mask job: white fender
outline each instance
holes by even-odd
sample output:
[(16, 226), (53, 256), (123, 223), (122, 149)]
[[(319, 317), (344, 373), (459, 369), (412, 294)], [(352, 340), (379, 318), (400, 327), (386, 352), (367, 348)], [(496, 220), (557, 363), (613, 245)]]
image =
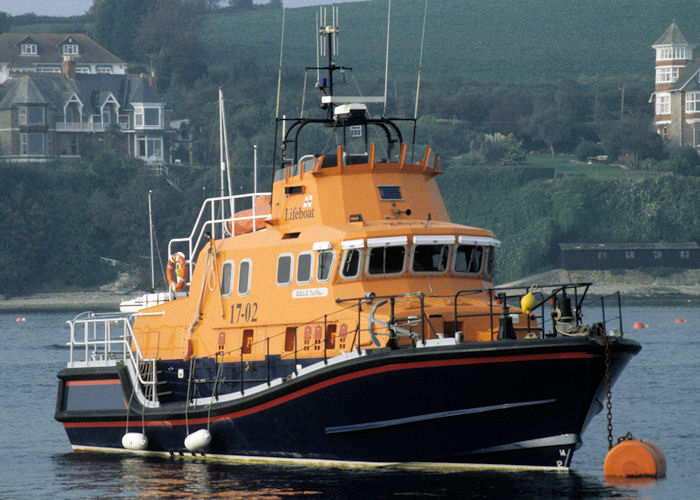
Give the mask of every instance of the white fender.
[(122, 438), (122, 445), (125, 449), (134, 450), (144, 450), (148, 445), (148, 439), (145, 434), (137, 432), (127, 432)]
[(196, 452), (209, 445), (211, 441), (211, 433), (206, 429), (201, 429), (188, 435), (185, 440), (184, 444), (187, 449), (192, 452)]

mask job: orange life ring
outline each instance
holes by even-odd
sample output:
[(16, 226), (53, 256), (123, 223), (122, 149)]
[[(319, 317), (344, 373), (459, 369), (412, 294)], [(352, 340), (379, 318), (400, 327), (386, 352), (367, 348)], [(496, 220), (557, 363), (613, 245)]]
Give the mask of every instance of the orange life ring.
[(168, 284), (173, 291), (177, 291), (183, 288), (187, 279), (187, 268), (184, 253), (180, 252), (170, 256), (168, 260), (166, 275)]

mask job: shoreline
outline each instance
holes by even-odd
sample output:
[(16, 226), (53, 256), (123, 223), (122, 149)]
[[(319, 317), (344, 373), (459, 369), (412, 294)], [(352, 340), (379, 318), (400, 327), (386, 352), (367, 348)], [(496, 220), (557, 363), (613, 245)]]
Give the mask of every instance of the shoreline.
[[(513, 282), (495, 285), (497, 287), (527, 287), (534, 284), (542, 284), (576, 282), (593, 282), (588, 292), (588, 297), (595, 298), (613, 295), (620, 291), (623, 302), (629, 304), (666, 304), (700, 306), (700, 270), (690, 270), (667, 277), (657, 278), (642, 274), (636, 271), (630, 271), (620, 274), (612, 274), (608, 271), (593, 271), (589, 272), (569, 271), (559, 269), (527, 277)], [(85, 311), (118, 312), (120, 303), (126, 299), (142, 295), (147, 292), (135, 290), (131, 290), (127, 293), (104, 289), (93, 291), (69, 292), (52, 292), (5, 298), (0, 295), (0, 313), (43, 311)]]

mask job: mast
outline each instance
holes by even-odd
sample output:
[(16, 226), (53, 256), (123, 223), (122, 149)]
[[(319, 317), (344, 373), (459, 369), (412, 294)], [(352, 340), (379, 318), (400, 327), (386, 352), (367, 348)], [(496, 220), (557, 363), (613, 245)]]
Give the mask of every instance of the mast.
[(149, 190), (148, 195), (149, 222), (150, 255), (151, 273), (151, 290), (154, 291), (155, 289), (154, 260), (153, 230), (152, 214), (152, 210), (151, 197), (153, 191)]

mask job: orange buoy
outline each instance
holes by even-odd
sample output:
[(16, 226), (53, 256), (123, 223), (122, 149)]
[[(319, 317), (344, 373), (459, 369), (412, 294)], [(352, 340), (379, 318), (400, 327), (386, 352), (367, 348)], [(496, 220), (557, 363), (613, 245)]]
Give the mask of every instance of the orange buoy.
[(16, 322), (23, 322), (27, 320), (23, 317), (17, 317), (16, 320)]
[(612, 448), (608, 453), (605, 459), (604, 466), (604, 476), (629, 477), (642, 477), (663, 478), (666, 474), (666, 461), (664, 455), (654, 443), (639, 439), (624, 439)]
[(641, 329), (646, 328), (649, 326), (640, 321), (637, 321), (633, 323), (633, 328), (636, 329)]
[(677, 323), (684, 323), (687, 321), (681, 318), (676, 318), (675, 321)]

